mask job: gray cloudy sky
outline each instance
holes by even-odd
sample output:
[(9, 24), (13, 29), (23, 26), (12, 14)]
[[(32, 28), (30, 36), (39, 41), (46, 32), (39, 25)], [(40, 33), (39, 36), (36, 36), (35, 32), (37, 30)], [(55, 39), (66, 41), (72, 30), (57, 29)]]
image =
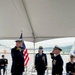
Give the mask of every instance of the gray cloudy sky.
[[(36, 44), (36, 48), (40, 46), (47, 47), (54, 47), (55, 45), (62, 46), (72, 45), (74, 43), (75, 39), (75, 37), (70, 37), (72, 38), (61, 38), (48, 40), (36, 43), (35, 46)], [(0, 43), (2, 46), (3, 44), (5, 48), (5, 46), (11, 48), (15, 46), (15, 40), (0, 40)], [(26, 43), (27, 48), (33, 48), (34, 47), (32, 42), (29, 42), (25, 41), (25, 45)]]

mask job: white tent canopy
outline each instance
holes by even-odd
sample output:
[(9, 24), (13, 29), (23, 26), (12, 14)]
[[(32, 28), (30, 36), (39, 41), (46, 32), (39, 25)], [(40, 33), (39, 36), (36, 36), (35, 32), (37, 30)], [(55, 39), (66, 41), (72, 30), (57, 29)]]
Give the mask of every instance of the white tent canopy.
[(21, 33), (22, 30), (23, 34), (23, 39), (27, 41), (35, 42), (42, 41), (48, 39), (54, 38), (69, 37), (75, 37), (75, 0), (0, 0), (0, 39), (18, 39)]

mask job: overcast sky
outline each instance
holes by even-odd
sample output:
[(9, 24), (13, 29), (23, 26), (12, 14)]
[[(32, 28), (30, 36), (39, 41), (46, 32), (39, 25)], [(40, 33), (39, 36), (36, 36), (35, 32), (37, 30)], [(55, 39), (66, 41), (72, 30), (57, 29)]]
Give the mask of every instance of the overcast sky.
[[(48, 40), (36, 43), (36, 47), (38, 48), (39, 46), (48, 47), (54, 47), (55, 45), (62, 46), (60, 47), (64, 46), (73, 45), (74, 41), (75, 41), (75, 37), (70, 37), (72, 38), (61, 38)], [(15, 40), (0, 40), (0, 44), (5, 45), (8, 47), (12, 47), (11, 48), (15, 46)], [(25, 45), (26, 43), (27, 48), (31, 48), (34, 47), (32, 42), (29, 42), (25, 41)]]
[(71, 37), (73, 38), (60, 38), (56, 39), (48, 40), (41, 42), (39, 42), (35, 45), (37, 46), (41, 45), (45, 47), (54, 47), (55, 45), (62, 46), (60, 47), (64, 46), (73, 45), (74, 41), (75, 41), (75, 37)]

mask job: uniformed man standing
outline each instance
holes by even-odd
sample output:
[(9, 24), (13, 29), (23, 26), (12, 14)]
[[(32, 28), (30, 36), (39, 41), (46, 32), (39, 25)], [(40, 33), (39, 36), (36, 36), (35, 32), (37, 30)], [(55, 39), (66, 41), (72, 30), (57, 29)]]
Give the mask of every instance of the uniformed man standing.
[(46, 68), (47, 70), (47, 57), (45, 53), (43, 53), (43, 47), (41, 46), (40, 45), (38, 53), (35, 55), (35, 68), (37, 72), (37, 75), (44, 75), (45, 73)]
[(11, 49), (12, 62), (11, 73), (13, 75), (22, 75), (22, 74), (24, 70), (24, 60), (22, 47), (22, 43), (23, 41), (19, 39), (20, 40), (16, 40), (16, 46), (15, 47)]
[(52, 60), (52, 75), (62, 75), (63, 69), (63, 62), (62, 58), (60, 54), (60, 50), (61, 51), (63, 50), (57, 46), (55, 46), (52, 53), (50, 53)]
[(66, 63), (66, 71), (67, 75), (75, 75), (75, 61), (74, 63), (75, 57), (72, 55), (70, 55), (70, 61)]

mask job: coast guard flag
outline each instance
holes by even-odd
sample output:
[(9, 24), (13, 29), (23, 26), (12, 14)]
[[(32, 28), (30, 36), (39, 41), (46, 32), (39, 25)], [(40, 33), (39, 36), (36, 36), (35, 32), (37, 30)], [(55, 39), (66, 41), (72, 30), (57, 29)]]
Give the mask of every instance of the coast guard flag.
[[(25, 45), (24, 41), (23, 40), (23, 44), (22, 48), (24, 56), (24, 66), (27, 66), (29, 60), (28, 51)], [(20, 40), (21, 38), (22, 40), (22, 36), (23, 36), (21, 32)]]
[(71, 49), (70, 54), (70, 55), (74, 55), (75, 57), (75, 41)]

